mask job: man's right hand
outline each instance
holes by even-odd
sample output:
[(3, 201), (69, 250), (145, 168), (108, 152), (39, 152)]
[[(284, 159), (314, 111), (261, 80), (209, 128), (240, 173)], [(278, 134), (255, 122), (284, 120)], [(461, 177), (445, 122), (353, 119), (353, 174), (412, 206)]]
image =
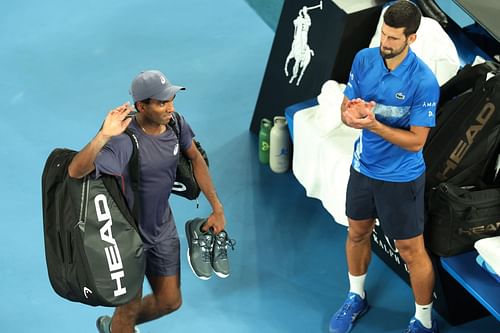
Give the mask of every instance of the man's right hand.
[(68, 167), (68, 173), (71, 178), (81, 178), (92, 172), (95, 168), (94, 162), (98, 153), (111, 138), (124, 132), (131, 122), (131, 118), (125, 118), (131, 111), (130, 104), (127, 102), (109, 112), (105, 119), (101, 129), (95, 137), (79, 152), (75, 156)]
[(127, 118), (127, 116), (132, 110), (129, 102), (127, 102), (110, 111), (107, 115), (104, 121), (101, 131), (102, 136), (109, 139), (110, 138), (122, 134), (130, 124), (132, 118)]

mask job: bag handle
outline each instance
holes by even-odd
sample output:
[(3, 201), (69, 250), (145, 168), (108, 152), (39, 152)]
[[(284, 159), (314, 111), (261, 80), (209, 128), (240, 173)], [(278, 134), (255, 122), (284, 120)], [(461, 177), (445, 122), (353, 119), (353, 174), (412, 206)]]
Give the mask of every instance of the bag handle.
[(466, 221), (470, 221), (472, 218), (476, 216), (477, 212), (477, 208), (473, 206), (468, 206), (470, 207), (467, 207), (464, 214), (464, 218)]
[(444, 183), (440, 183), (438, 186), (440, 190), (444, 193), (448, 193), (450, 195), (454, 197), (461, 197), (465, 194), (468, 194), (469, 192), (459, 186), (453, 185), (452, 183), (446, 182)]
[(500, 72), (500, 68), (499, 64), (492, 61), (486, 61), (484, 66), (487, 66), (489, 70), (478, 78), (474, 84), (474, 86), (473, 90), (476, 91), (480, 90), (484, 84), (487, 80), (488, 76), (488, 74), (492, 74), (495, 76), (499, 74)]

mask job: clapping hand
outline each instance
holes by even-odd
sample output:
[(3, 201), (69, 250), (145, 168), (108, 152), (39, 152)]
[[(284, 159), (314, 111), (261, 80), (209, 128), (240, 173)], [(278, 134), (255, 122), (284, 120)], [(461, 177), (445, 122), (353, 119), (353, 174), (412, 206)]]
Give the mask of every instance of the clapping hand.
[(376, 123), (376, 119), (373, 110), (376, 104), (374, 101), (368, 102), (358, 98), (347, 102), (345, 110), (343, 112), (343, 118), (346, 125), (353, 128), (360, 129), (366, 128), (367, 129), (371, 129)]

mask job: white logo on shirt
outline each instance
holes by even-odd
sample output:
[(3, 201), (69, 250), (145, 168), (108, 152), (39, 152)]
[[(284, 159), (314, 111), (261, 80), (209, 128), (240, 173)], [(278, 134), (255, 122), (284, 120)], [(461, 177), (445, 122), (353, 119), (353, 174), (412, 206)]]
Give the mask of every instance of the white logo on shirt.
[(425, 107), (434, 107), (436, 106), (436, 102), (424, 102), (422, 106)]
[(177, 143), (174, 148), (173, 154), (175, 157), (178, 153), (179, 149), (179, 144)]
[(431, 111), (428, 112), (428, 117), (433, 117), (433, 112)]
[(405, 95), (401, 92), (399, 92), (395, 94), (395, 97), (400, 100), (404, 100), (405, 99)]

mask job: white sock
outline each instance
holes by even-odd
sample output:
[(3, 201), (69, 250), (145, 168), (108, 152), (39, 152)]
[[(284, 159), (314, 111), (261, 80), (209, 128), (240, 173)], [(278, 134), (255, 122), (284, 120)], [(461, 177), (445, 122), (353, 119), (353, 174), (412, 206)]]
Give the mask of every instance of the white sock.
[(358, 294), (363, 300), (365, 297), (365, 279), (367, 274), (366, 273), (362, 275), (358, 276), (355, 276), (350, 273), (349, 272), (350, 292), (351, 292)]
[(431, 302), (430, 304), (426, 305), (420, 305), (416, 303), (415, 304), (416, 307), (415, 318), (420, 321), (425, 328), (430, 329), (432, 326), (432, 320), (431, 316), (432, 312), (432, 307), (433, 303)]

